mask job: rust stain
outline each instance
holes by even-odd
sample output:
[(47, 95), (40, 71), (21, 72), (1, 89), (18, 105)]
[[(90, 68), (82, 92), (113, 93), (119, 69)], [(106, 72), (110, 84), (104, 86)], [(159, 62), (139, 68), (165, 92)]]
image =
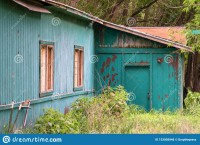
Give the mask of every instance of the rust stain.
[(112, 85), (111, 84), (111, 79), (109, 79), (108, 86)]
[(157, 61), (159, 63), (163, 63), (163, 58), (159, 58), (158, 56)]
[(109, 57), (108, 57), (105, 64), (106, 68), (109, 67), (109, 66), (111, 62), (111, 58)]
[(105, 62), (103, 62), (101, 70), (101, 73), (105, 72), (104, 71), (105, 66)]
[(169, 96), (167, 95), (164, 96), (167, 98), (169, 98)]
[(140, 65), (148, 65), (150, 63), (146, 61), (141, 61), (140, 63), (139, 61)]
[(115, 69), (116, 68), (112, 67), (112, 71), (115, 71)]
[(159, 101), (160, 100), (160, 96), (158, 96)]
[(114, 56), (112, 58), (112, 62), (114, 62), (116, 60), (117, 56), (115, 54), (111, 55)]
[(119, 74), (116, 73), (114, 74), (112, 74), (112, 83), (115, 79), (115, 77)]
[(105, 70), (105, 68), (108, 68), (111, 62), (111, 58), (109, 56), (105, 62), (104, 61), (101, 68), (101, 72), (102, 74)]
[(109, 78), (110, 76), (110, 74), (108, 74), (107, 73), (106, 78)]
[(175, 72), (174, 73), (176, 80), (178, 80), (178, 56), (176, 56), (173, 61), (174, 62), (169, 63), (169, 66), (170, 64), (173, 68)]

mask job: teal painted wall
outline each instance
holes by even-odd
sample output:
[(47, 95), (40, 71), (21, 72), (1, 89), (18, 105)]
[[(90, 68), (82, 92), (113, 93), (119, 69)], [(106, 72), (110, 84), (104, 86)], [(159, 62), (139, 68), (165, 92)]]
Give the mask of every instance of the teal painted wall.
[[(133, 94), (133, 99), (129, 102), (143, 106), (147, 110), (153, 109), (165, 111), (166, 109), (175, 110), (182, 107), (183, 69), (183, 56), (179, 53), (173, 53), (177, 50), (174, 48), (169, 48), (169, 47), (150, 40), (132, 35), (109, 28), (98, 25), (95, 28), (95, 51), (97, 55), (99, 60), (96, 64), (95, 71), (95, 86), (97, 93), (101, 93), (102, 88), (104, 88), (108, 85), (114, 87), (119, 85), (123, 85), (128, 92)], [(158, 59), (160, 59), (162, 63), (158, 63)]]
[[(52, 14), (44, 14), (30, 11), (9, 0), (6, 3), (0, 0), (0, 90), (0, 123), (0, 133), (3, 126), (8, 123), (10, 111), (10, 105), (12, 101), (16, 101), (13, 119), (15, 118), (17, 109), (21, 101), (27, 100), (31, 100), (31, 105), (32, 109), (29, 110), (28, 119), (28, 125), (31, 125), (39, 115), (43, 114), (43, 109), (52, 107), (64, 112), (64, 107), (69, 107), (74, 100), (81, 96), (92, 96), (94, 87), (99, 94), (102, 88), (108, 85), (114, 86), (121, 85), (127, 85), (124, 78), (126, 71), (126, 65), (149, 65), (149, 70), (150, 108), (160, 109), (165, 110), (169, 107), (173, 109), (182, 107), (182, 79), (183, 59), (180, 54), (171, 54), (175, 49), (152, 41), (98, 25), (93, 28), (93, 24), (89, 21), (80, 18), (49, 7)], [(54, 90), (52, 95), (42, 98), (39, 97), (39, 52), (40, 54), (39, 43), (40, 40), (44, 41), (55, 42), (54, 83)], [(74, 45), (84, 46), (84, 90), (79, 92), (73, 92), (73, 67)], [(157, 62), (157, 58), (163, 58), (168, 54), (172, 55), (174, 59), (173, 63), (168, 64), (163, 62), (160, 66)], [(21, 110), (17, 126), (22, 126), (25, 110)], [(91, 62), (93, 54), (98, 55), (98, 60)]]
[[(82, 20), (72, 15), (64, 14), (53, 9), (49, 8), (52, 14), (42, 14), (37, 12), (33, 12), (15, 3), (10, 0), (5, 2), (0, 0), (0, 79), (0, 122), (5, 122), (0, 124), (0, 131), (4, 124), (8, 124), (10, 105), (12, 101), (16, 102), (15, 107), (15, 113), (20, 102), (26, 100), (31, 100), (31, 105), (32, 109), (29, 110), (28, 123), (34, 122), (37, 117), (43, 113), (43, 109), (52, 107), (58, 109), (63, 113), (65, 107), (69, 107), (72, 102), (80, 96), (85, 95), (91, 96), (93, 89), (93, 76), (94, 66), (90, 61), (90, 56), (94, 54), (94, 32), (93, 27), (90, 21)], [(55, 43), (54, 78), (54, 90), (52, 95), (44, 98), (39, 98), (39, 52), (40, 54), (39, 43), (40, 40), (47, 41)], [(74, 45), (84, 46), (84, 87), (82, 92), (73, 92), (73, 73)], [(18, 125), (21, 126), (25, 110), (21, 110)]]

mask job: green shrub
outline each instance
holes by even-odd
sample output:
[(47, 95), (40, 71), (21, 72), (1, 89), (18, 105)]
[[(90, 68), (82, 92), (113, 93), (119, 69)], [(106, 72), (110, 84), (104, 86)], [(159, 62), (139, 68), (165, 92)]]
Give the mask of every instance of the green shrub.
[(128, 94), (124, 89), (122, 86), (119, 86), (115, 88), (109, 88), (111, 87), (106, 88), (101, 95), (91, 98), (83, 98), (79, 99), (72, 104), (72, 107), (70, 112), (70, 116), (76, 118), (80, 124), (79, 126), (81, 131), (80, 133), (90, 133), (90, 132), (94, 133), (101, 132), (104, 128), (107, 121), (110, 120), (110, 121), (115, 118), (115, 119), (123, 116), (123, 115), (128, 109), (127, 101), (128, 99)]
[(38, 119), (37, 119), (36, 123), (34, 127), (35, 132), (37, 133), (54, 134), (74, 133), (78, 133), (79, 132), (77, 124), (78, 124), (77, 120), (71, 118), (66, 115), (64, 115), (59, 112), (52, 109), (47, 109), (49, 110), (46, 110), (45, 114)]
[(108, 88), (104, 90), (102, 94), (95, 97), (83, 97), (77, 100), (73, 103), (69, 112), (65, 115), (62, 114), (52, 109), (46, 110), (45, 114), (39, 118), (36, 122), (34, 129), (36, 133), (82, 133), (80, 134), (89, 133), (101, 133), (106, 134), (115, 133), (119, 134), (120, 133), (126, 134), (133, 133), (200, 133), (200, 116), (198, 116), (199, 112), (196, 110), (192, 110), (199, 105), (199, 98), (198, 94), (190, 92), (185, 100), (187, 108), (186, 110), (179, 110), (172, 112), (168, 110), (164, 112), (160, 111), (152, 110), (147, 113), (143, 107), (132, 104), (127, 106), (128, 96), (130, 95), (126, 92), (122, 86), (118, 86), (120, 87), (112, 88), (108, 87)]
[(186, 106), (186, 113), (193, 114), (191, 115), (196, 115), (200, 116), (200, 93), (196, 92), (188, 91), (187, 97), (186, 97), (184, 101)]
[(129, 108), (127, 104), (128, 97), (128, 93), (126, 92), (122, 86), (117, 86), (119, 87), (113, 88), (108, 87), (108, 88), (104, 90), (103, 94), (100, 95), (95, 97), (90, 98), (86, 97), (83, 97), (77, 100), (72, 104), (71, 109), (68, 114), (64, 115), (52, 109), (46, 110), (45, 114), (38, 119), (34, 127), (37, 133), (87, 133), (102, 132), (105, 126), (105, 124), (108, 124), (108, 120), (111, 121), (116, 121), (116, 118), (121, 118), (128, 112)]

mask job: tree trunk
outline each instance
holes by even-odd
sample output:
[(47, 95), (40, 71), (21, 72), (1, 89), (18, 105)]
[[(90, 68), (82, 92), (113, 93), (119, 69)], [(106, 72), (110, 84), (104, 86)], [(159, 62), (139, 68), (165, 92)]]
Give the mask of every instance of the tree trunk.
[(191, 89), (191, 91), (196, 92), (200, 92), (200, 53), (198, 52), (193, 53), (195, 54), (189, 54), (188, 62), (187, 67), (185, 78), (185, 86), (187, 89)]
[(127, 20), (128, 16), (129, 6), (130, 0), (126, 0), (124, 3), (123, 8), (123, 13), (122, 11), (124, 25), (128, 24), (127, 23)]

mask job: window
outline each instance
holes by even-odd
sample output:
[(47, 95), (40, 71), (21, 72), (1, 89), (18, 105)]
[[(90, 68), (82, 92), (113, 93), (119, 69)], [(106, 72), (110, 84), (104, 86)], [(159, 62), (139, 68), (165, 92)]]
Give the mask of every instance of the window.
[(84, 71), (83, 73), (84, 68), (83, 70), (84, 66), (84, 51), (83, 47), (77, 46), (75, 46), (74, 57), (74, 88), (75, 92), (77, 90), (82, 90), (83, 88), (83, 76), (84, 74), (83, 75)]
[(40, 93), (43, 94), (51, 92), (53, 92), (53, 86), (54, 80), (53, 82), (54, 76), (53, 78), (54, 74), (53, 75), (54, 71), (54, 45), (45, 44), (41, 44), (40, 47)]

